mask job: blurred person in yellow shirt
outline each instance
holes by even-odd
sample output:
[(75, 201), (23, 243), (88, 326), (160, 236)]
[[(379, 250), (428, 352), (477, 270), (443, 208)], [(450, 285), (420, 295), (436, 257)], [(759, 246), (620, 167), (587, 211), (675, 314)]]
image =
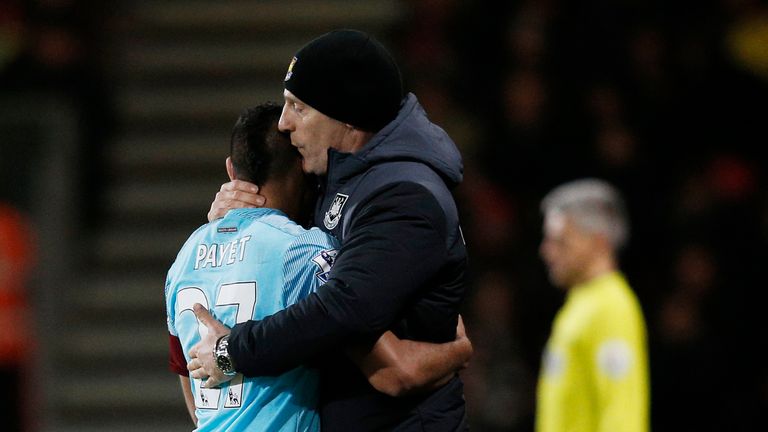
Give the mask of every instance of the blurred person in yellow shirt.
[(618, 267), (617, 252), (627, 241), (629, 228), (623, 201), (618, 191), (608, 183), (595, 179), (582, 179), (561, 185), (550, 192), (542, 201), (541, 208), (544, 215), (544, 236), (540, 249), (551, 283), (567, 291), (565, 303), (558, 312), (545, 351), (537, 389), (536, 432), (644, 432), (649, 430), (649, 389), (646, 327), (638, 300)]

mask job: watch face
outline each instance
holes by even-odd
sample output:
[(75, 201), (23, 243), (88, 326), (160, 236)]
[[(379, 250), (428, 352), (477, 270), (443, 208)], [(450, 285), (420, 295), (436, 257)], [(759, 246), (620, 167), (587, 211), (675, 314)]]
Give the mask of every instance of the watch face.
[(225, 375), (230, 376), (234, 376), (236, 373), (232, 360), (229, 355), (227, 348), (228, 348), (228, 339), (229, 335), (222, 336), (217, 342), (216, 347), (214, 352), (216, 359), (216, 365), (218, 369), (222, 371)]
[(217, 365), (219, 369), (221, 369), (223, 373), (228, 373), (232, 371), (232, 365), (230, 360), (227, 356), (221, 355), (219, 355), (216, 360)]

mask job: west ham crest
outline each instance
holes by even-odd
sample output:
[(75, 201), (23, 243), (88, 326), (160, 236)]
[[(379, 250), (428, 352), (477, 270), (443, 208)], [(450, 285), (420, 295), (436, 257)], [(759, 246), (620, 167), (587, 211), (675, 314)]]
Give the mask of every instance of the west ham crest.
[(293, 72), (293, 68), (296, 63), (298, 59), (294, 56), (288, 68), (284, 81), (288, 81), (292, 76)]
[(328, 230), (332, 230), (337, 226), (339, 221), (341, 217), (341, 213), (344, 206), (348, 199), (348, 195), (337, 193), (329, 209), (326, 213), (323, 221), (325, 226)]

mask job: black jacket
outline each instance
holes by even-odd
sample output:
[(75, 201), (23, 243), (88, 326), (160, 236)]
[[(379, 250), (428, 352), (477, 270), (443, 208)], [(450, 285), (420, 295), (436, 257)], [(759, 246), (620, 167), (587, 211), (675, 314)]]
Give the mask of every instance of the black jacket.
[(280, 373), (304, 363), (320, 363), (322, 372), (321, 417), (323, 431), (392, 430), (444, 431), (463, 430), (466, 426), (462, 385), (458, 377), (431, 394), (400, 398), (392, 398), (376, 392), (357, 368), (344, 355), (342, 347), (354, 341), (374, 338), (390, 328), (401, 338), (437, 342), (454, 340), (459, 305), (465, 292), (466, 253), (455, 204), (449, 190), (461, 181), (463, 168), (459, 152), (445, 132), (429, 121), (413, 94), (405, 99), (397, 118), (378, 133), (358, 152), (349, 155), (330, 150), (328, 173), (316, 213), (316, 225), (336, 236), (342, 243), (327, 283), (306, 299), (261, 321), (251, 321), (234, 326), (230, 340), (230, 353), (239, 371), (248, 376)]

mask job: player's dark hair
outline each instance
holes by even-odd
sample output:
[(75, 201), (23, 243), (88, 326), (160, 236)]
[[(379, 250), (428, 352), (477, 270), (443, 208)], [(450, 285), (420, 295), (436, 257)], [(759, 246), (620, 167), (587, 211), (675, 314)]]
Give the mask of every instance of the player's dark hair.
[(233, 129), (230, 145), (230, 156), (238, 178), (259, 185), (267, 181), (282, 178), (295, 167), (300, 155), (296, 148), (291, 145), (289, 135), (278, 131), (276, 124), (281, 116), (281, 107), (273, 102), (268, 102), (245, 110), (239, 117)]

